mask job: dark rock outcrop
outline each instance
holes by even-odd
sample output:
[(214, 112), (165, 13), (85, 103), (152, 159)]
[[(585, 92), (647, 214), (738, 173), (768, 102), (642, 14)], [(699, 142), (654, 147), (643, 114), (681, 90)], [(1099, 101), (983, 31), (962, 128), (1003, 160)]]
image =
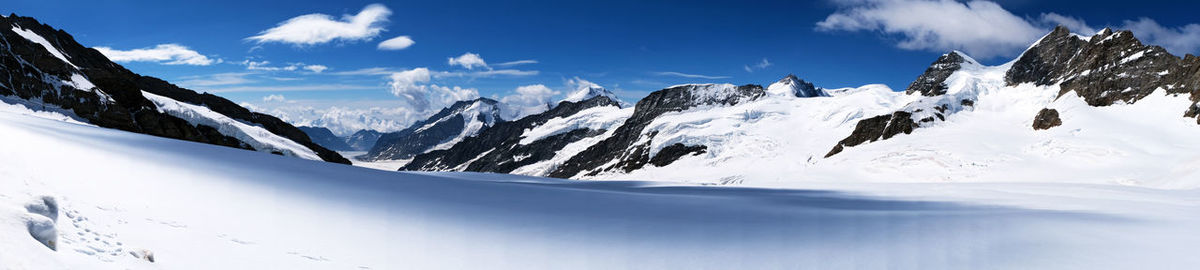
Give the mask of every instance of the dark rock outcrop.
[(497, 101), (485, 97), (473, 100), (459, 101), (442, 110), (425, 120), (416, 122), (406, 129), (381, 135), (374, 146), (360, 159), (367, 160), (385, 160), (408, 159), (428, 151), (438, 145), (455, 139), (462, 134), (467, 127), (468, 121), (475, 122), (480, 122), (483, 127), (488, 127), (502, 121)]
[[(82, 46), (68, 33), (40, 23), (34, 19), (13, 14), (0, 20), (6, 27), (0, 28), (0, 67), (1, 73), (0, 95), (38, 102), (45, 106), (65, 110), (98, 126), (158, 136), (247, 149), (248, 144), (222, 134), (212, 127), (192, 125), (184, 120), (158, 111), (154, 104), (141, 95), (143, 90), (179, 101), (203, 106), (232, 118), (261, 126), (271, 132), (308, 147), (326, 161), (350, 164), (343, 157), (314, 143), (300, 130), (272, 116), (252, 112), (226, 99), (181, 88), (156, 78), (138, 75), (113, 62), (96, 50)], [(47, 40), (67, 61), (62, 60), (46, 48), (13, 31), (11, 27), (31, 32)], [(91, 82), (95, 87), (67, 84), (62, 82), (74, 78)], [(80, 89), (76, 87), (90, 87), (90, 89)]]
[[(608, 138), (590, 147), (566, 161), (549, 174), (550, 177), (567, 178), (583, 173), (592, 175), (605, 171), (616, 170), (627, 172), (642, 168), (652, 160), (649, 154), (649, 140), (643, 140), (643, 129), (657, 117), (665, 113), (681, 111), (704, 105), (733, 105), (757, 99), (766, 95), (765, 89), (758, 85), (729, 86), (707, 84), (709, 85), (681, 85), (653, 92), (636, 103), (633, 115)], [(659, 160), (659, 164), (667, 164), (673, 161), (664, 157)], [(647, 134), (651, 139), (656, 133)], [(606, 167), (612, 161), (616, 161)]]
[(524, 130), (535, 128), (554, 118), (571, 116), (586, 109), (604, 106), (619, 106), (618, 102), (606, 96), (595, 96), (589, 99), (578, 102), (563, 101), (548, 111), (524, 117), (515, 121), (499, 123), (482, 131), (478, 135), (466, 138), (448, 149), (431, 151), (417, 156), (399, 170), (426, 171), (439, 171), (457, 168), (467, 171), (507, 173), (524, 166), (553, 158), (559, 150), (568, 144), (585, 138), (603, 134), (605, 130), (578, 129), (537, 140), (528, 144), (520, 144)]
[(1092, 106), (1107, 106), (1118, 102), (1133, 103), (1149, 95), (1158, 89), (1163, 89), (1170, 94), (1189, 94), (1192, 101), (1200, 101), (1200, 59), (1190, 54), (1183, 58), (1176, 57), (1160, 47), (1143, 45), (1130, 31), (1114, 31), (1107, 29), (1089, 38), (1084, 38), (1071, 34), (1067, 28), (1059, 26), (1023, 54), (1006, 74), (1006, 84), (1013, 85), (1028, 83), (1039, 85), (1061, 84), (1060, 96), (1073, 92)]
[(856, 146), (868, 142), (873, 142), (879, 140), (885, 140), (901, 133), (910, 134), (919, 126), (911, 118), (912, 114), (904, 111), (897, 111), (890, 115), (880, 115), (862, 120), (857, 123), (854, 131), (846, 138), (840, 141), (825, 157), (829, 157), (841, 152), (846, 147)]
[(1038, 112), (1034, 119), (1032, 126), (1034, 130), (1045, 130), (1054, 127), (1062, 125), (1062, 122), (1060, 118), (1057, 110), (1048, 108), (1044, 108)]
[(354, 150), (351, 146), (347, 144), (345, 138), (339, 137), (332, 133), (332, 131), (323, 127), (318, 127), (300, 126), (298, 128), (306, 133), (311, 139), (315, 143), (329, 149), (336, 151), (349, 151)]

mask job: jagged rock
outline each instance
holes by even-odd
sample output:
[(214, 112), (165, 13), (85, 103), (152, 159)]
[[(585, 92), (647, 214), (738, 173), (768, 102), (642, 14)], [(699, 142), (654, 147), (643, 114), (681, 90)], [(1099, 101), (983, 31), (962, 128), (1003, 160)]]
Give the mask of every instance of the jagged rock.
[[(650, 162), (649, 149), (649, 140), (644, 140), (642, 132), (649, 123), (664, 113), (688, 110), (696, 106), (716, 105), (727, 106), (755, 100), (766, 95), (766, 91), (759, 85), (745, 85), (741, 86), (706, 84), (704, 85), (681, 85), (653, 92), (636, 103), (633, 115), (608, 138), (575, 155), (549, 173), (549, 177), (568, 178), (584, 173), (593, 175), (604, 171), (615, 170), (627, 172), (641, 168)], [(663, 159), (660, 163), (670, 163)], [(653, 138), (654, 132), (647, 137)]]
[(1034, 119), (1032, 126), (1034, 130), (1043, 130), (1062, 125), (1062, 122), (1056, 109), (1052, 109), (1044, 108), (1038, 112)]
[[(442, 110), (425, 120), (417, 122), (406, 129), (381, 135), (374, 146), (360, 159), (369, 160), (385, 160), (408, 159), (429, 151), (436, 146), (449, 143), (453, 145), (457, 141), (476, 134), (486, 128), (502, 122), (498, 101), (486, 98), (480, 98), (475, 100), (459, 101)], [(479, 123), (475, 130), (468, 130), (469, 123)]]
[(898, 111), (888, 115), (881, 115), (861, 120), (856, 125), (855, 129), (850, 135), (839, 142), (825, 157), (829, 157), (841, 152), (846, 147), (856, 146), (868, 142), (873, 142), (879, 140), (885, 140), (901, 133), (910, 134), (919, 125), (911, 119), (912, 114), (904, 111)]
[(940, 57), (928, 67), (922, 75), (921, 75), (907, 87), (906, 94), (919, 93), (924, 96), (934, 96), (946, 94), (947, 87), (945, 84), (945, 80), (950, 77), (953, 73), (961, 69), (963, 62), (975, 62), (968, 57), (964, 57), (960, 52), (953, 51)]
[(1190, 54), (1182, 59), (1170, 54), (1161, 47), (1144, 45), (1129, 31), (1114, 31), (1106, 29), (1089, 38), (1074, 35), (1065, 27), (1059, 26), (1022, 55), (1005, 75), (1006, 83), (1012, 85), (1031, 83), (1038, 85), (1061, 84), (1060, 96), (1073, 91), (1091, 106), (1107, 106), (1118, 102), (1133, 103), (1151, 94), (1157, 89), (1165, 89), (1167, 93), (1190, 94), (1193, 101), (1200, 100), (1200, 60)]
[[(33, 18), (14, 16), (0, 18), (5, 27), (0, 29), (0, 66), (9, 80), (0, 85), (0, 93), (69, 111), (90, 123), (103, 127), (184, 140), (241, 148), (250, 148), (247, 144), (232, 137), (223, 135), (213, 127), (194, 126), (182, 119), (157, 111), (155, 105), (142, 95), (142, 90), (180, 101), (203, 106), (229, 117), (261, 126), (271, 132), (294, 141), (311, 149), (326, 161), (350, 164), (339, 155), (312, 142), (302, 131), (272, 116), (252, 112), (226, 99), (181, 88), (161, 80), (136, 74), (113, 62), (96, 50), (82, 46), (65, 32), (40, 23)], [(30, 41), (10, 27), (34, 34), (47, 40), (54, 49), (61, 52), (66, 62), (41, 45)], [(74, 83), (64, 83), (67, 79)]]
[(580, 102), (561, 102), (551, 110), (519, 119), (515, 121), (499, 123), (482, 131), (476, 136), (466, 138), (448, 149), (431, 151), (417, 156), (399, 170), (437, 171), (458, 168), (467, 171), (508, 173), (523, 166), (550, 159), (555, 156), (556, 152), (568, 144), (585, 138), (603, 134), (605, 130), (578, 129), (545, 138), (526, 144), (520, 144), (524, 130), (535, 128), (554, 118), (571, 116), (585, 109), (603, 106), (620, 106), (617, 102), (606, 96), (599, 95)]

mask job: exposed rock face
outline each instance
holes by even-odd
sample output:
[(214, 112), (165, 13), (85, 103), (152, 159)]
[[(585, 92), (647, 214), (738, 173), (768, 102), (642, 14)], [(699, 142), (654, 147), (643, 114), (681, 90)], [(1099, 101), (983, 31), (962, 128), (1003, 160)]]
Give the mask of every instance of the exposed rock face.
[(554, 118), (571, 116), (585, 109), (603, 106), (618, 106), (617, 102), (606, 96), (593, 96), (592, 98), (578, 102), (562, 102), (551, 110), (519, 119), (515, 121), (499, 123), (482, 131), (476, 136), (466, 138), (449, 149), (431, 151), (417, 156), (400, 170), (440, 171), (449, 170), (507, 173), (524, 166), (553, 158), (558, 150), (571, 143), (585, 138), (602, 134), (606, 130), (594, 130), (583, 128), (545, 138), (526, 144), (520, 144), (524, 130), (535, 128)]
[(360, 130), (345, 138), (345, 142), (353, 149), (359, 151), (367, 151), (374, 146), (383, 133), (373, 130)]
[(1038, 130), (1043, 130), (1062, 125), (1062, 122), (1056, 109), (1043, 108), (1035, 117), (1032, 125), (1033, 129)]
[(336, 136), (328, 128), (318, 127), (300, 126), (298, 128), (305, 132), (310, 137), (312, 141), (326, 148), (337, 151), (349, 151), (354, 150), (351, 146), (347, 144), (344, 138)]
[(840, 141), (825, 157), (829, 157), (841, 152), (846, 147), (856, 146), (868, 142), (873, 142), (879, 140), (885, 140), (901, 133), (910, 134), (914, 129), (918, 127), (917, 123), (912, 120), (912, 114), (904, 111), (897, 111), (890, 115), (881, 115), (861, 120), (857, 123), (854, 131), (846, 138)]
[(1180, 94), (1190, 94), (1193, 101), (1200, 101), (1200, 59), (1192, 55), (1180, 58), (1170, 54), (1161, 47), (1144, 45), (1129, 31), (1116, 32), (1106, 29), (1089, 38), (1072, 35), (1068, 29), (1060, 26), (1021, 56), (1006, 74), (1006, 83), (1012, 85), (1031, 83), (1038, 85), (1050, 85), (1061, 83), (1061, 95), (1073, 92), (1093, 106), (1107, 106), (1118, 102), (1133, 103), (1149, 95), (1158, 89), (1164, 89), (1167, 93)]
[[(549, 174), (550, 177), (568, 178), (583, 173), (592, 175), (605, 171), (616, 170), (627, 172), (642, 168), (651, 161), (649, 139), (653, 138), (655, 133), (647, 134), (648, 138), (643, 138), (642, 130), (657, 117), (665, 113), (687, 110), (698, 106), (717, 105), (733, 105), (757, 99), (766, 95), (766, 91), (759, 85), (746, 85), (740, 86), (707, 84), (705, 85), (681, 85), (653, 92), (636, 104), (633, 115), (608, 138), (590, 147), (562, 164)], [(667, 164), (684, 155), (659, 158), (656, 162), (660, 164)], [(685, 152), (695, 152), (694, 148), (684, 147)]]
[[(349, 164), (343, 157), (314, 143), (300, 130), (272, 116), (252, 112), (226, 99), (181, 88), (156, 78), (138, 75), (109, 60), (98, 51), (78, 44), (71, 35), (38, 22), (34, 19), (13, 14), (0, 20), (5, 27), (0, 27), (0, 78), (7, 77), (0, 80), (0, 95), (38, 102), (48, 107), (60, 108), (98, 126), (171, 138), (248, 149), (252, 148), (235, 138), (223, 135), (215, 128), (201, 125), (195, 126), (182, 119), (156, 111), (156, 106), (142, 95), (142, 90), (179, 101), (203, 106), (232, 118), (261, 126), (271, 132), (305, 146), (327, 161)], [(39, 37), (46, 40), (48, 48), (25, 37)]]
[(361, 158), (365, 160), (385, 160), (408, 159), (429, 151), (440, 145), (447, 144), (452, 145), (462, 139), (476, 134), (485, 128), (502, 121), (497, 101), (486, 98), (480, 98), (475, 100), (459, 101), (435, 114), (428, 119), (415, 123), (407, 129), (381, 135), (374, 146)]
[(926, 71), (910, 84), (906, 90), (906, 94), (919, 93), (924, 96), (935, 96), (945, 94), (947, 89), (945, 82), (953, 73), (961, 69), (963, 63), (968, 62), (975, 63), (968, 57), (964, 57), (960, 52), (954, 51), (940, 57), (927, 68)]

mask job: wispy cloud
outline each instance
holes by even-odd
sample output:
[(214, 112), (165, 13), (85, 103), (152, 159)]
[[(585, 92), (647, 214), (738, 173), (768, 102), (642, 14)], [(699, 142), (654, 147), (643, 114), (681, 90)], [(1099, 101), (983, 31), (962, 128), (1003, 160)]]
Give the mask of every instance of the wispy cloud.
[(773, 64), (767, 60), (769, 59), (763, 58), (761, 61), (755, 64), (751, 65), (744, 65), (744, 69), (748, 72), (752, 72), (755, 70), (761, 70), (771, 66)]
[(283, 95), (275, 94), (271, 94), (273, 95), (264, 96), (262, 99), (263, 102), (281, 102), (286, 101), (286, 99)]
[(359, 41), (373, 39), (385, 30), (383, 25), (393, 11), (380, 4), (373, 4), (367, 6), (356, 15), (343, 15), (340, 20), (325, 14), (311, 14), (303, 15), (289, 19), (272, 28), (263, 31), (258, 35), (245, 38), (258, 43), (283, 43), (304, 46), (328, 43), (334, 41)]
[(246, 77), (255, 73), (248, 72), (232, 72), (230, 73), (220, 73), (208, 75), (190, 76), (182, 77), (178, 84), (185, 87), (199, 87), (212, 86), (233, 85), (257, 82)]
[(254, 92), (283, 92), (306, 91), (339, 91), (362, 90), (380, 90), (384, 88), (377, 85), (361, 85), (339, 84), (316, 84), (312, 85), (296, 85), (274, 86), (239, 86), (220, 88), (202, 88), (196, 90), (212, 93)]
[(409, 36), (401, 36), (386, 40), (378, 44), (377, 48), (381, 50), (402, 50), (407, 48), (411, 46), (415, 43)]
[(502, 62), (504, 63), (495, 64), (492, 66), (501, 67), (507, 67), (519, 65), (531, 64), (535, 64), (540, 63), (536, 60), (516, 60), (518, 61)]
[(111, 60), (115, 62), (154, 62), (169, 65), (190, 65), (205, 66), (221, 62), (220, 59), (215, 60), (179, 44), (161, 44), (156, 46), (146, 48), (127, 50), (118, 50), (107, 47), (94, 47)]
[(722, 79), (731, 78), (728, 76), (712, 76), (708, 75), (690, 74), (685, 73), (668, 71), (662, 72), (653, 72), (652, 74), (659, 76), (669, 76), (689, 78), (715, 79)]
[(271, 66), (269, 61), (264, 60), (260, 61), (245, 60), (238, 64), (246, 66), (246, 70), (267, 71), (289, 71), (306, 70), (315, 73), (320, 73), (330, 68), (323, 65), (311, 65), (303, 63), (292, 63), (282, 66)]

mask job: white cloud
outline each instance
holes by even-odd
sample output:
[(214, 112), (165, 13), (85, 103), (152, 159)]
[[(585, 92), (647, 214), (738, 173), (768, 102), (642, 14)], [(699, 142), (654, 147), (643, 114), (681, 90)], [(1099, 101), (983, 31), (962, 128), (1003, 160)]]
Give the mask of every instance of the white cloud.
[(751, 65), (744, 65), (744, 69), (748, 72), (752, 72), (755, 70), (759, 70), (764, 69), (772, 65), (765, 57), (761, 61), (755, 64)]
[(247, 38), (260, 44), (274, 42), (291, 44), (299, 46), (322, 44), (337, 40), (342, 41), (354, 41), (369, 40), (374, 38), (384, 31), (383, 24), (388, 21), (387, 17), (391, 14), (391, 10), (380, 4), (371, 4), (355, 15), (343, 15), (340, 20), (325, 14), (311, 14), (295, 17), (280, 23), (274, 27), (263, 31), (258, 35)]
[(978, 57), (985, 58), (1012, 54), (1018, 52), (1046, 33), (1046, 29), (1037, 27), (1025, 19), (1009, 12), (994, 2), (982, 1), (959, 2), (952, 0), (858, 0), (839, 2), (844, 7), (817, 24), (816, 29), (822, 31), (875, 31), (902, 37), (896, 46), (904, 49), (941, 51), (954, 50), (961, 50)]
[(531, 64), (535, 64), (540, 63), (536, 60), (518, 60), (516, 61), (512, 61), (495, 64), (492, 66), (501, 67), (506, 67), (518, 65)]
[(561, 93), (549, 88), (541, 84), (521, 86), (515, 89), (515, 94), (506, 96), (500, 99), (502, 112), (507, 119), (518, 119), (522, 117), (542, 112), (552, 108), (554, 100), (551, 98)]
[(1147, 43), (1161, 46), (1174, 54), (1182, 55), (1190, 53), (1194, 54), (1200, 51), (1200, 24), (1190, 24), (1175, 28), (1166, 27), (1162, 26), (1152, 19), (1145, 18), (1141, 18), (1137, 20), (1126, 20), (1122, 29), (1130, 30), (1143, 41)]
[(283, 95), (273, 94), (271, 95), (265, 96), (262, 98), (263, 102), (282, 102), (286, 100), (286, 99)]
[(1066, 27), (1077, 33), (1089, 34), (1099, 32), (1095, 29), (1085, 23), (1085, 21), (1079, 18), (1062, 15), (1054, 13), (1046, 13), (1041, 15), (1041, 21), (1049, 26), (1061, 25)]
[(443, 108), (457, 101), (473, 99), (480, 97), (477, 90), (469, 88), (439, 86), (435, 84), (428, 84), (432, 79), (431, 71), (426, 68), (417, 68), (393, 73), (390, 77), (389, 85), (393, 94), (398, 97), (409, 107), (419, 112), (424, 112)]
[(416, 121), (429, 116), (404, 107), (397, 107), (394, 100), (289, 100), (289, 103), (271, 102), (264, 102), (260, 104), (253, 104), (246, 102), (238, 104), (253, 111), (270, 114), (295, 125), (326, 127), (339, 136), (346, 136), (363, 129), (370, 129), (385, 132), (397, 131), (407, 127)]
[(713, 76), (707, 75), (691, 74), (676, 72), (672, 72), (668, 71), (666, 72), (654, 72), (653, 75), (664, 76), (671, 76), (689, 78), (713, 79), (725, 79), (731, 77), (725, 76)]
[(328, 69), (328, 67), (323, 65), (304, 65), (303, 69), (311, 71), (315, 73), (320, 73)]
[(222, 88), (195, 89), (211, 93), (255, 92), (286, 92), (309, 91), (341, 91), (364, 90), (381, 90), (382, 86), (370, 85), (334, 84), (313, 84), (309, 85), (293, 85), (271, 86), (238, 86)]
[(289, 71), (306, 70), (315, 73), (320, 73), (329, 69), (327, 66), (321, 65), (310, 65), (303, 63), (292, 63), (282, 66), (271, 66), (269, 61), (264, 60), (260, 61), (245, 60), (238, 64), (245, 65), (247, 70), (268, 71)]
[(247, 78), (245, 78), (253, 73), (245, 72), (234, 72), (232, 73), (220, 73), (209, 75), (182, 77), (178, 84), (185, 87), (199, 87), (212, 86), (231, 85), (251, 83), (256, 81)]
[(411, 46), (415, 43), (409, 36), (401, 36), (386, 40), (378, 44), (377, 48), (381, 50), (400, 50), (405, 49)]
[[(1100, 28), (1088, 24), (1081, 18), (1053, 13), (1044, 13), (1038, 18), (1025, 18), (1014, 15), (994, 2), (981, 0), (962, 2), (950, 0), (840, 0), (835, 2), (843, 8), (817, 24), (815, 29), (823, 31), (875, 31), (902, 37), (896, 46), (904, 49), (943, 52), (950, 50), (961, 50), (980, 58), (1015, 55), (1057, 25), (1063, 25), (1077, 33), (1089, 36)], [(1200, 24), (1189, 24), (1178, 27), (1166, 27), (1149, 18), (1140, 18), (1136, 20), (1125, 20), (1122, 25), (1113, 28), (1131, 30), (1145, 43), (1161, 46), (1175, 54), (1195, 53), (1200, 50)]]
[(463, 67), (467, 69), (473, 69), (476, 67), (488, 68), (488, 66), (484, 60), (477, 54), (467, 52), (460, 56), (448, 58), (448, 64), (452, 66), (458, 65)]
[(195, 65), (204, 66), (221, 62), (221, 60), (214, 60), (193, 50), (185, 46), (177, 44), (161, 44), (151, 48), (147, 48), (127, 50), (116, 50), (109, 47), (94, 47), (111, 60), (115, 62), (155, 62), (170, 65)]

